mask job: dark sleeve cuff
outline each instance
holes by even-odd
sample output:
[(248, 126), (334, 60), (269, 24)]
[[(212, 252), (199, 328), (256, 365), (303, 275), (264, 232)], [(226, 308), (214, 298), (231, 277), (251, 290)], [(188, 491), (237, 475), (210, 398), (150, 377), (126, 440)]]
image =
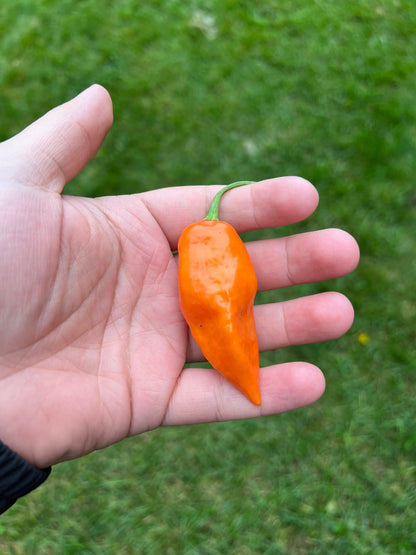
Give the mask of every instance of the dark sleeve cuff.
[(16, 500), (30, 492), (42, 484), (47, 478), (51, 471), (50, 467), (46, 469), (38, 469), (21, 457), (0, 441), (0, 514), (5, 511), (14, 504)]

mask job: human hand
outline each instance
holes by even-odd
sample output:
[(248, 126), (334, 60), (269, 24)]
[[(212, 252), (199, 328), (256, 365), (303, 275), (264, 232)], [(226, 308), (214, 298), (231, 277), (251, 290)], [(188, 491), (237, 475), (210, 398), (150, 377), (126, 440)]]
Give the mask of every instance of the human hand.
[[(0, 439), (37, 467), (44, 467), (109, 445), (124, 438), (161, 426), (244, 418), (288, 411), (314, 402), (324, 391), (324, 378), (319, 368), (305, 362), (287, 363), (260, 369), (260, 380), (263, 403), (257, 408), (215, 370), (183, 368), (185, 363), (203, 360), (180, 312), (177, 288), (177, 257), (172, 253), (185, 226), (204, 217), (217, 186), (181, 187), (161, 189), (142, 194), (91, 199), (61, 195), (63, 187), (95, 155), (112, 123), (111, 99), (103, 87), (93, 86), (71, 101), (55, 109), (10, 140), (0, 144)], [(358, 263), (358, 248), (352, 236), (339, 230), (329, 229), (287, 237), (253, 242), (247, 245), (257, 273), (259, 291), (339, 277), (352, 271)], [(353, 322), (353, 307), (343, 295), (332, 292), (254, 308), (261, 352), (296, 344), (328, 340), (344, 334)], [(220, 215), (240, 232), (293, 223), (309, 216), (317, 206), (318, 196), (314, 187), (304, 179), (289, 177), (260, 182), (228, 193), (222, 201)]]

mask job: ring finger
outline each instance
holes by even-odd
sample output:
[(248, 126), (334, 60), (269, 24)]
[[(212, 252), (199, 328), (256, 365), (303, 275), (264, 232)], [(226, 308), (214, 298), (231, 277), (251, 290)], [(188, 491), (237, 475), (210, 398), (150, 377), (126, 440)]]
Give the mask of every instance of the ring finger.
[[(353, 308), (350, 302), (344, 295), (334, 292), (327, 292), (282, 302), (255, 306), (255, 315), (259, 346), (261, 352), (268, 351), (289, 346), (326, 341), (342, 336), (352, 325), (354, 314)], [(205, 359), (198, 345), (190, 335), (187, 357), (187, 363), (200, 362)]]

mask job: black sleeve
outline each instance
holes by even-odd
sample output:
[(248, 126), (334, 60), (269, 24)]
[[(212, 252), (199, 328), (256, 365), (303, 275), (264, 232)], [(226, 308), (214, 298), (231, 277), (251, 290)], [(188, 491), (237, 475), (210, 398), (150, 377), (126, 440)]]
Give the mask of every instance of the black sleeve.
[(51, 472), (51, 467), (41, 470), (33, 466), (0, 441), (0, 514), (6, 511), (9, 507), (13, 505), (17, 499), (25, 495), (35, 489), (45, 481)]

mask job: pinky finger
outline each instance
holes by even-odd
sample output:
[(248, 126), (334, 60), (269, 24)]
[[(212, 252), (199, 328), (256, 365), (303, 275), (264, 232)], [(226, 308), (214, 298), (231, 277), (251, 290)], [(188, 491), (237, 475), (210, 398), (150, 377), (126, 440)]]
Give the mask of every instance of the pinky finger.
[(291, 362), (260, 369), (260, 386), (262, 398), (262, 404), (258, 407), (254, 405), (236, 388), (224, 378), (214, 369), (188, 368), (183, 371), (172, 396), (162, 425), (181, 425), (244, 419), (287, 412), (313, 403), (322, 395), (325, 389), (325, 380), (319, 368), (306, 362)]

